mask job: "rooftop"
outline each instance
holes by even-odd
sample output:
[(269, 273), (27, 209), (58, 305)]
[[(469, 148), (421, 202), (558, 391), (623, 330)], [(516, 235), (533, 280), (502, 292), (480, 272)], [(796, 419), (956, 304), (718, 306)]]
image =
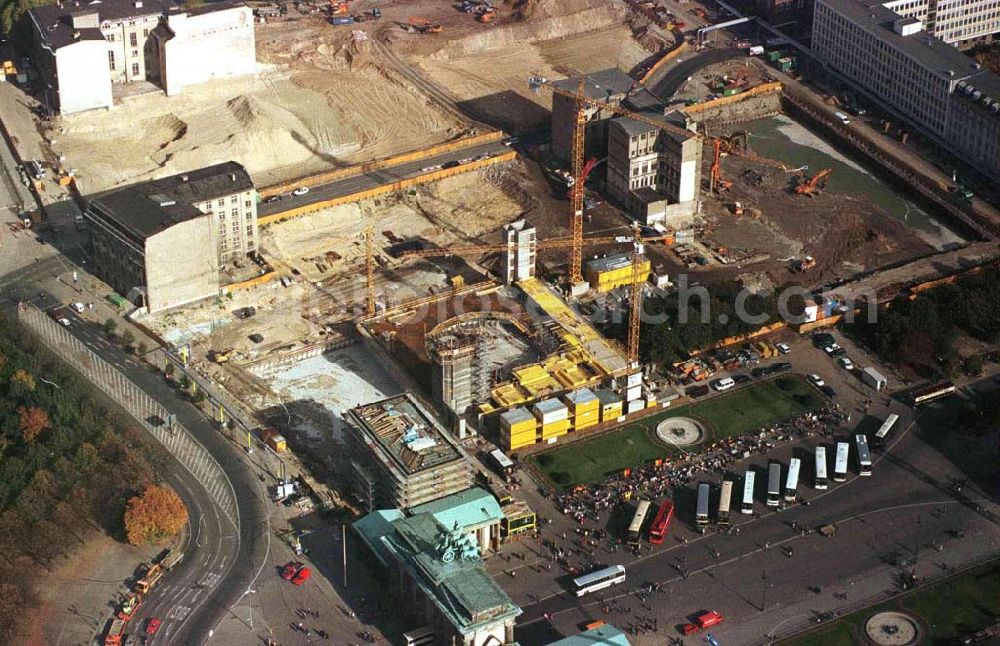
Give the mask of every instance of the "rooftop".
[(511, 426), (519, 422), (534, 420), (533, 415), (526, 409), (524, 407), (518, 406), (502, 413), (501, 416)]
[[(43, 41), (56, 49), (80, 40), (105, 40), (98, 26), (105, 22), (117, 22), (123, 19), (162, 14), (175, 4), (170, 0), (147, 0), (140, 2), (133, 0), (91, 0), (87, 1), (65, 2), (34, 7), (30, 11), (31, 17)], [(97, 19), (89, 21), (90, 26), (81, 29), (79, 23), (74, 29), (73, 16), (80, 17), (96, 13)]]
[(615, 254), (599, 258), (588, 260), (586, 264), (588, 269), (597, 272), (602, 272), (620, 269), (631, 266), (631, 254)]
[(596, 628), (579, 633), (548, 644), (550, 646), (629, 646), (629, 642), (627, 636), (620, 630), (610, 624), (606, 624)]
[(220, 164), (134, 185), (101, 195), (91, 201), (104, 214), (110, 217), (136, 241), (141, 241), (175, 224), (198, 217), (203, 213), (192, 204), (252, 189), (253, 183), (243, 166), (236, 162), (227, 162)]
[(584, 93), (586, 97), (592, 100), (602, 101), (607, 100), (610, 95), (626, 95), (633, 87), (638, 85), (637, 81), (618, 68), (610, 68), (605, 70), (598, 71), (577, 77), (572, 77), (551, 83), (555, 87), (575, 94), (578, 90), (580, 78), (584, 79)]
[(471, 528), (494, 522), (499, 522), (503, 515), (496, 499), (493, 495), (478, 487), (470, 489), (427, 503), (411, 508), (411, 514), (416, 515), (424, 513), (432, 515), (439, 525), (448, 528), (453, 527), (456, 521), (461, 528)]
[(381, 538), (393, 531), (391, 523), (404, 518), (404, 514), (396, 509), (388, 509), (384, 510), (376, 510), (353, 523), (352, 528), (373, 550), (384, 566), (388, 565), (388, 553)]
[(847, 17), (857, 25), (898, 50), (904, 53), (940, 78), (947, 80), (960, 80), (980, 73), (974, 61), (953, 47), (922, 30), (906, 37), (894, 31), (894, 23), (902, 17), (882, 5), (885, 0), (821, 0), (822, 4)]
[(598, 389), (594, 391), (597, 397), (603, 406), (614, 404), (620, 404), (622, 400), (621, 396), (611, 390), (603, 389)]
[(584, 404), (592, 402), (598, 399), (592, 390), (586, 388), (571, 392), (564, 398), (571, 403), (578, 406)]
[(363, 431), (366, 440), (375, 443), (382, 454), (404, 473), (409, 475), (448, 463), (463, 457), (451, 438), (410, 394), (405, 393), (378, 402), (358, 406), (350, 410), (347, 415), (350, 422)]

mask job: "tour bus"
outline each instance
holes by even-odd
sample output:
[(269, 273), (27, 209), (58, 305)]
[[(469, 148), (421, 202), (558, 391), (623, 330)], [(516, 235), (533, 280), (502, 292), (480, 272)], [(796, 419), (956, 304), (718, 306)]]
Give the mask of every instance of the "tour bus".
[(766, 505), (770, 507), (776, 507), (780, 505), (781, 489), (781, 467), (779, 463), (775, 462), (770, 462), (768, 470), (768, 483)]
[(784, 494), (784, 498), (786, 502), (795, 502), (797, 495), (797, 489), (801, 462), (799, 458), (791, 458), (789, 466), (789, 470), (786, 479)]
[(893, 413), (889, 415), (874, 435), (873, 448), (880, 451), (885, 445), (899, 418), (898, 415)]
[(828, 488), (827, 464), (826, 455), (826, 451), (824, 446), (817, 446), (815, 453), (815, 473), (814, 488), (818, 490), (824, 490)]
[(624, 567), (620, 565), (614, 565), (577, 578), (573, 580), (574, 589), (576, 596), (581, 597), (590, 592), (600, 590), (625, 581), (626, 576), (626, 572)]
[(636, 509), (631, 522), (628, 528), (628, 543), (634, 545), (638, 545), (641, 539), (642, 528), (646, 519), (650, 506), (650, 502), (645, 500), (640, 500), (637, 505)]
[(721, 487), (721, 492), (718, 509), (718, 521), (719, 525), (726, 526), (730, 525), (730, 514), (731, 498), (733, 486), (733, 482), (729, 480), (723, 480)]
[(710, 486), (706, 483), (702, 483), (698, 485), (697, 494), (696, 524), (700, 526), (707, 525), (709, 520), (709, 504)]
[(751, 470), (747, 470), (745, 473), (744, 487), (743, 492), (743, 498), (741, 506), (741, 513), (746, 514), (752, 514), (754, 510), (754, 496), (755, 472)]
[(933, 401), (939, 398), (953, 394), (956, 390), (955, 385), (949, 381), (944, 381), (940, 383), (918, 389), (912, 392), (912, 397), (914, 406), (919, 405)]
[(857, 434), (855, 438), (860, 476), (871, 476), (872, 462), (868, 446), (866, 434)]
[(500, 449), (494, 449), (489, 454), (495, 466), (500, 474), (506, 477), (512, 474), (514, 469), (514, 464), (507, 455), (503, 453)]
[(849, 444), (845, 442), (838, 442), (836, 446), (836, 453), (833, 480), (836, 482), (842, 482), (846, 481), (849, 455)]
[(655, 544), (662, 544), (667, 533), (674, 511), (674, 506), (671, 500), (667, 499), (662, 502), (652, 524), (649, 533), (649, 542)]
[(432, 625), (427, 625), (404, 633), (403, 638), (405, 646), (429, 646), (434, 643), (435, 633)]

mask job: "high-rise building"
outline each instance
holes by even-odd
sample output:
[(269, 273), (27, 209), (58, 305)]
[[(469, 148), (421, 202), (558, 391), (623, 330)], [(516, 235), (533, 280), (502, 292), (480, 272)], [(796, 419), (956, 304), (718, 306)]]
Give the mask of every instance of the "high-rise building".
[(521, 219), (503, 226), (503, 238), (508, 250), (501, 255), (501, 275), (506, 286), (514, 283), (534, 276), (537, 251), (537, 244), (536, 229), (525, 221)]

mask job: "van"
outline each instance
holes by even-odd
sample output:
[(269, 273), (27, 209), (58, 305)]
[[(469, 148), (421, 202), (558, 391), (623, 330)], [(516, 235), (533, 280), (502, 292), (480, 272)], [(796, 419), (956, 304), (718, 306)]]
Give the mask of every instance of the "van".
[(850, 123), (850, 118), (849, 120), (848, 116), (841, 112), (836, 112), (835, 115), (842, 123), (846, 125)]
[(735, 381), (730, 377), (725, 377), (715, 381), (712, 385), (715, 390), (721, 392), (727, 390), (731, 388), (735, 385)]

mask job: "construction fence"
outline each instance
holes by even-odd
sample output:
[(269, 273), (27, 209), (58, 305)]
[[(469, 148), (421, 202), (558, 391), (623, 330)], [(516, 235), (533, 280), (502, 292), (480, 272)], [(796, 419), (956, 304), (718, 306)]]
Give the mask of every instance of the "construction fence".
[(470, 147), (498, 141), (506, 135), (501, 131), (492, 131), (433, 146), (428, 148), (404, 153), (390, 157), (298, 178), (294, 180), (262, 189), (259, 193), (264, 198), (288, 192), (298, 187), (313, 187), (351, 176), (359, 175), (389, 167), (427, 158)]
[(483, 160), (473, 161), (450, 168), (442, 169), (360, 191), (290, 209), (282, 212), (258, 218), (258, 224), (262, 226), (325, 209), (333, 206), (350, 203), (397, 191), (420, 184), (436, 181), (486, 167), (490, 165), (514, 160), (517, 152), (509, 151)]
[(662, 56), (658, 61), (651, 66), (639, 80), (639, 83), (644, 84), (660, 69), (667, 63), (675, 58), (688, 49), (689, 45), (686, 41), (682, 41), (675, 47)]
[(183, 465), (205, 489), (226, 517), (238, 528), (239, 520), (234, 489), (224, 470), (208, 451), (174, 417), (170, 412), (131, 381), (121, 372), (100, 357), (62, 326), (32, 305), (20, 304), (17, 313), (19, 324), (34, 335), (58, 357), (70, 365), (124, 409)]

